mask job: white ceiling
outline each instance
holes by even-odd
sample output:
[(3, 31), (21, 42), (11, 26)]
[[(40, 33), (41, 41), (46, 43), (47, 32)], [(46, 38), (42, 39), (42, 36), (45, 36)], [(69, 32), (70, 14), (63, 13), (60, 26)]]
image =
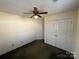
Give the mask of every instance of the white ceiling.
[(42, 11), (47, 11), (48, 13), (48, 15), (53, 14), (60, 12), (71, 10), (79, 7), (79, 0), (59, 0), (56, 2), (52, 0), (0, 0), (0, 11), (8, 12), (11, 13), (19, 15), (25, 15), (22, 13), (26, 12), (26, 13), (30, 12), (33, 8), (33, 7), (37, 7)]

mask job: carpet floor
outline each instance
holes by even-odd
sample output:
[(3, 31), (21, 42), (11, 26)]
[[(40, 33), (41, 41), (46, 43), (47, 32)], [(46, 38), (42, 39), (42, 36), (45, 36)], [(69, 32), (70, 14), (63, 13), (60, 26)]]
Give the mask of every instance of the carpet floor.
[(74, 59), (73, 54), (69, 53), (69, 52), (58, 48), (47, 44), (42, 41), (44, 40), (35, 40), (37, 41), (32, 42), (21, 47), (7, 53), (1, 56), (0, 55), (0, 59)]

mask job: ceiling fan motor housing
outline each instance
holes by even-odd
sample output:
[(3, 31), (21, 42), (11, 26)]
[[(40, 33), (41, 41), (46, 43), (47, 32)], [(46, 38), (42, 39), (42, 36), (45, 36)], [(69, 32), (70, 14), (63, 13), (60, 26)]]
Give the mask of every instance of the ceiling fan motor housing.
[[(35, 16), (37, 16), (41, 18), (42, 16), (39, 15), (42, 14), (47, 14), (49, 12), (39, 12), (38, 8), (36, 7), (35, 6), (33, 12), (32, 10), (33, 16), (32, 14), (31, 18)], [(27, 13), (26, 12), (26, 14), (27, 14)]]

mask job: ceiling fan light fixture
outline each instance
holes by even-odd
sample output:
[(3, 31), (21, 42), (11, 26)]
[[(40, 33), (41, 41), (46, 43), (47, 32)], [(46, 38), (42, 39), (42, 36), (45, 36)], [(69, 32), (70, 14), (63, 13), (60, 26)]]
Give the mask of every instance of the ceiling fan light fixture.
[(40, 18), (36, 15), (33, 17), (36, 19)]

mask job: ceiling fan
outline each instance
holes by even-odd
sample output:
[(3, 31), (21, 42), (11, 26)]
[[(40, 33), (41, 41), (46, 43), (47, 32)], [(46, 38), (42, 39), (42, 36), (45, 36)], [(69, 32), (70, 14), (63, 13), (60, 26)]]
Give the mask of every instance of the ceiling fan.
[(26, 14), (33, 14), (31, 17), (31, 18), (35, 16), (38, 17), (42, 18), (40, 17), (43, 17), (39, 15), (42, 14), (48, 14), (48, 12), (40, 12), (37, 7), (34, 7), (33, 11), (31, 12), (33, 13), (23, 13)]

